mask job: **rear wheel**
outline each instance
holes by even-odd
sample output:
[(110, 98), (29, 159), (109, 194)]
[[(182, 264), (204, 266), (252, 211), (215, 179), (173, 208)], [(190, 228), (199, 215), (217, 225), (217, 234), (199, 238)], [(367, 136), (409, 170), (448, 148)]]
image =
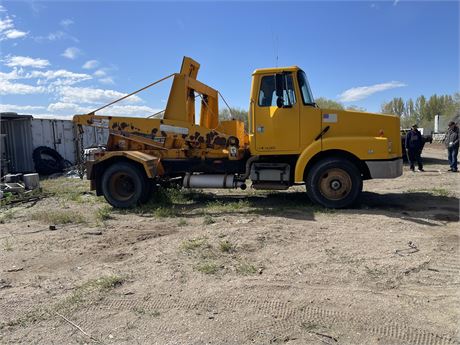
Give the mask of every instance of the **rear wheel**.
[(149, 182), (144, 173), (144, 172), (135, 165), (127, 162), (118, 162), (111, 165), (104, 171), (102, 179), (102, 191), (105, 198), (113, 207), (120, 208), (128, 208), (133, 207), (141, 203), (146, 201), (151, 191), (149, 187)]
[(306, 186), (308, 195), (312, 201), (328, 208), (345, 208), (354, 204), (361, 193), (363, 184), (361, 174), (357, 167), (349, 161), (341, 158), (327, 158), (316, 163), (309, 171), (306, 178)]

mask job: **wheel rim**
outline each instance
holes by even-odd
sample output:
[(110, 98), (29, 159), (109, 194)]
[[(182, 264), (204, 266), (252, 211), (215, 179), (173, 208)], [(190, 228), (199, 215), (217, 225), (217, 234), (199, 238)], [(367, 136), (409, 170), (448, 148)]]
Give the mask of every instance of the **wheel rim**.
[(116, 199), (121, 201), (125, 201), (131, 198), (135, 193), (135, 182), (131, 176), (123, 172), (117, 172), (112, 175), (109, 182), (109, 186), (112, 196)]
[(326, 198), (330, 200), (339, 200), (343, 199), (348, 196), (352, 188), (352, 181), (349, 175), (346, 171), (336, 168), (325, 170), (325, 172), (320, 176), (319, 185), (320, 193)]

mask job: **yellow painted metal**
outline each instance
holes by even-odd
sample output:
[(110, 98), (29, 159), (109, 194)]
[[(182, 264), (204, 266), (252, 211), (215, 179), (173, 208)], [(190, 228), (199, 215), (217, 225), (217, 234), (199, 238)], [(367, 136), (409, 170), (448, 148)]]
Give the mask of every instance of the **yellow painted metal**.
[(304, 174), (305, 168), (310, 160), (317, 154), (321, 152), (325, 152), (335, 150), (339, 150), (348, 152), (361, 160), (387, 160), (399, 158), (402, 156), (401, 155), (393, 152), (388, 152), (389, 143), (390, 139), (385, 137), (375, 137), (359, 136), (339, 137), (331, 137), (316, 141), (305, 149), (300, 155), (295, 168), (295, 182), (300, 183), (304, 182)]
[[(303, 182), (305, 168), (312, 158), (321, 152), (333, 150), (347, 151), (361, 160), (381, 160), (401, 157), (401, 147), (399, 131), (399, 118), (392, 116), (339, 110), (325, 109), (303, 104), (297, 78), (298, 66), (258, 69), (253, 72), (249, 113), (249, 136), (244, 130), (244, 124), (240, 121), (218, 121), (218, 91), (196, 80), (201, 65), (189, 57), (184, 57), (180, 72), (173, 75), (173, 81), (167, 105), (163, 119), (152, 118), (116, 117), (88, 114), (75, 116), (74, 120), (77, 125), (88, 125), (108, 128), (110, 133), (107, 152), (98, 159), (104, 160), (114, 156), (123, 156), (143, 164), (149, 177), (153, 174), (152, 166), (156, 164), (157, 174), (162, 175), (160, 159), (187, 159), (192, 158), (211, 159), (241, 159), (256, 155), (265, 156), (287, 155), (298, 156), (295, 168), (295, 183)], [(292, 107), (280, 108), (273, 106), (261, 107), (258, 103), (260, 85), (262, 76), (291, 72), (296, 101)], [(239, 145), (236, 156), (230, 156), (228, 144), (230, 136), (238, 137)], [(201, 102), (201, 107), (199, 124), (196, 123), (195, 104), (197, 98)]]
[(289, 66), (287, 67), (266, 68), (263, 68), (257, 69), (253, 72), (253, 76), (261, 74), (271, 74), (280, 73), (284, 71), (288, 71), (293, 72), (300, 70), (301, 69), (297, 66)]
[[(260, 155), (289, 154), (299, 154), (309, 145), (310, 145), (321, 131), (321, 110), (313, 106), (303, 104), (296, 76), (296, 72), (300, 69), (296, 66), (289, 67), (262, 69), (256, 70), (253, 74), (253, 79), (251, 92), (251, 112), (253, 114), (251, 126), (250, 141), (251, 152)], [(265, 76), (271, 76), (283, 72), (292, 72), (292, 76), (295, 94), (296, 103), (291, 107), (285, 108), (279, 108), (276, 106), (260, 106), (258, 100), (261, 80)]]
[(149, 178), (153, 178), (157, 176), (161, 176), (164, 172), (164, 171), (159, 158), (153, 155), (148, 154), (144, 152), (136, 151), (108, 151), (102, 153), (98, 155), (97, 164), (108, 160), (117, 157), (124, 157), (131, 160), (142, 164), (146, 173)]

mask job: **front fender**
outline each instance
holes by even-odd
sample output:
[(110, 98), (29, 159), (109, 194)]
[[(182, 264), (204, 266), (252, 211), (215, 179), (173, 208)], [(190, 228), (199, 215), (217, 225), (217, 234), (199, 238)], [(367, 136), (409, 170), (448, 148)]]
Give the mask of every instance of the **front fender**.
[(296, 183), (300, 183), (304, 182), (304, 172), (305, 168), (312, 157), (314, 157), (317, 153), (321, 152), (321, 140), (316, 140), (318, 141), (314, 141), (311, 145), (307, 146), (304, 150), (300, 155), (296, 163), (295, 172), (295, 181)]
[(366, 137), (360, 136), (358, 137), (341, 137), (323, 138), (321, 144), (320, 141), (316, 141), (306, 148), (300, 155), (295, 168), (295, 182), (300, 183), (304, 182), (304, 172), (306, 167), (313, 157), (314, 157), (319, 153), (334, 150), (338, 150), (347, 152), (361, 160), (385, 160), (397, 158), (397, 154), (389, 154), (389, 145), (388, 138), (384, 137)]

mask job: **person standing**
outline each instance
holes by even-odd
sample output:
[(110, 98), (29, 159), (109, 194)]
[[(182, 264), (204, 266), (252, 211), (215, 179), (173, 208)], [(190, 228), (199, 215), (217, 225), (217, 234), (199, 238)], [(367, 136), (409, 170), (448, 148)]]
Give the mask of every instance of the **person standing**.
[(459, 129), (455, 122), (450, 121), (448, 125), (448, 130), (446, 136), (445, 143), (448, 153), (448, 159), (450, 167), (449, 171), (456, 172), (458, 171), (457, 164), (457, 159), (459, 148)]
[(415, 123), (411, 128), (411, 130), (406, 134), (405, 145), (407, 151), (407, 155), (410, 165), (410, 170), (415, 172), (415, 161), (418, 165), (418, 170), (422, 172), (424, 171), (421, 156), (423, 145), (423, 139), (421, 134), (418, 130), (418, 127)]

